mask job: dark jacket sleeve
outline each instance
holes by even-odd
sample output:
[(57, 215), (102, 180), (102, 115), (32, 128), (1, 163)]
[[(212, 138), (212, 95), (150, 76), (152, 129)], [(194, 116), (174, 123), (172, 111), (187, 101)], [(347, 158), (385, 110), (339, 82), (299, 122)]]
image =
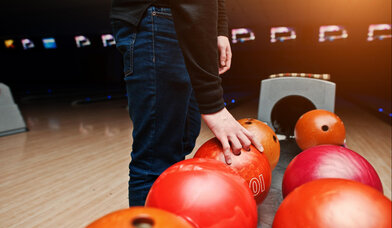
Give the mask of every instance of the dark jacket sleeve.
[(226, 7), (225, 0), (218, 0), (218, 35), (220, 36), (224, 36), (228, 37), (228, 19), (226, 11)]
[(200, 113), (205, 114), (214, 113), (224, 108), (223, 91), (221, 84), (221, 79), (218, 74), (218, 59), (217, 38), (218, 4), (216, 0), (171, 0), (171, 7), (176, 31), (180, 46), (182, 50), (185, 62), (192, 84), (199, 107)]

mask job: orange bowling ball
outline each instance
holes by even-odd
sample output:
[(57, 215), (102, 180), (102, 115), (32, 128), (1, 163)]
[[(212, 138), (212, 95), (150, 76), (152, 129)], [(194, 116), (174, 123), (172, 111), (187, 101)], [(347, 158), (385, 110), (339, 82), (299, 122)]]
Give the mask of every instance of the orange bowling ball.
[(302, 228), (306, 227), (329, 228), (341, 228), (345, 227), (350, 228), (391, 228), (391, 201), (380, 192), (371, 187), (355, 181), (342, 179), (330, 179), (321, 179), (309, 182), (297, 188), (293, 191), (284, 199), (276, 213), (273, 223), (273, 228)]
[(144, 227), (165, 228), (169, 227), (184, 228), (195, 228), (183, 218), (169, 212), (159, 209), (155, 208), (139, 207), (132, 207), (130, 208), (116, 211), (106, 215), (100, 218), (86, 227), (89, 228), (129, 228)]
[(249, 118), (245, 118), (237, 121), (245, 128), (252, 133), (253, 133), (257, 140), (262, 144), (264, 149), (264, 153), (268, 160), (271, 167), (271, 170), (273, 170), (277, 164), (279, 160), (280, 154), (280, 144), (278, 139), (274, 131), (266, 124), (256, 119)]
[[(259, 151), (253, 146), (251, 146), (249, 151), (241, 149), (241, 154), (237, 156), (233, 154), (232, 157), (232, 162), (230, 166), (233, 169), (246, 181), (249, 187), (252, 192), (257, 204), (261, 204), (268, 194), (271, 184), (271, 169), (268, 161), (265, 155)], [(225, 159), (220, 141), (216, 138), (212, 138), (203, 144), (198, 150), (194, 156), (194, 158), (208, 158), (218, 160), (224, 162), (226, 165)]]
[(317, 145), (327, 144), (338, 145), (343, 145), (345, 140), (345, 128), (343, 123), (341, 119), (335, 114), (331, 112), (324, 110), (319, 109), (315, 110), (312, 110), (302, 115), (298, 120), (295, 126), (295, 138), (298, 145), (302, 150), (304, 150)]

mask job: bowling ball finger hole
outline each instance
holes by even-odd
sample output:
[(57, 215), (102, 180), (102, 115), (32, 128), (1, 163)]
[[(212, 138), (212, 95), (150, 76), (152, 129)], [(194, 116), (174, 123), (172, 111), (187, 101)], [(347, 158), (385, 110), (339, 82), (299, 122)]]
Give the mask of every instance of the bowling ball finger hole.
[(274, 142), (276, 143), (277, 141), (277, 139), (275, 135), (273, 137)]
[(326, 125), (324, 125), (321, 127), (323, 131), (328, 131), (329, 129), (330, 128)]
[(133, 227), (136, 228), (152, 228), (154, 226), (154, 222), (153, 219), (152, 219), (148, 217), (141, 217), (133, 219), (132, 224)]
[(244, 123), (248, 125), (252, 124), (252, 122), (248, 121)]

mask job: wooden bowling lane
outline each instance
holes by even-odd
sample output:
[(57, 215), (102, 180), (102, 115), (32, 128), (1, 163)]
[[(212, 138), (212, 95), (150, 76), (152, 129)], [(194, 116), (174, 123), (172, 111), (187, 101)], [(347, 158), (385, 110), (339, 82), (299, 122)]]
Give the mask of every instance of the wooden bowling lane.
[[(0, 227), (83, 227), (94, 220), (112, 211), (127, 207), (127, 187), (129, 154), (132, 141), (130, 133), (131, 126), (125, 106), (127, 102), (123, 100), (76, 106), (71, 106), (67, 103), (52, 103), (28, 105), (20, 105), (22, 113), (30, 129), (28, 132), (0, 138)], [(391, 199), (391, 126), (381, 121), (367, 112), (346, 101), (338, 100), (336, 112), (343, 120), (347, 129), (347, 143), (350, 148), (365, 157), (375, 167), (381, 178), (386, 196)], [(238, 119), (249, 117), (253, 118), (257, 117), (257, 102), (249, 102), (233, 108), (231, 112)], [(195, 149), (210, 138), (212, 134), (207, 127), (203, 124)], [(273, 213), (264, 212), (267, 205), (259, 207), (259, 212), (266, 214), (260, 216), (263, 227), (268, 227), (273, 218)], [(273, 197), (280, 197), (277, 190), (274, 194), (269, 194), (270, 202), (277, 204)]]
[(0, 138), (0, 200), (1, 204), (0, 215), (0, 227), (82, 227), (107, 212), (127, 207), (127, 188), (126, 184), (128, 172), (129, 151), (131, 144), (130, 139), (130, 124), (124, 102), (119, 103), (113, 102), (71, 107), (69, 104), (43, 104), (32, 106), (22, 106), (22, 112), (30, 128), (30, 132)]

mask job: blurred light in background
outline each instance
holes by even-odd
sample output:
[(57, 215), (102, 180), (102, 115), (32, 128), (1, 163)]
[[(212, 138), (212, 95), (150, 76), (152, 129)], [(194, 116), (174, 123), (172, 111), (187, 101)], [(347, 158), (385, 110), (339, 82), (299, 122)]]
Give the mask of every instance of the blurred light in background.
[[(332, 41), (339, 39), (348, 39), (348, 33), (344, 26), (338, 25), (325, 25), (319, 27), (319, 42)], [(391, 24), (371, 24), (369, 27), (367, 37), (367, 41), (381, 40), (389, 38), (392, 38), (391, 29)], [(291, 27), (272, 27), (270, 30), (270, 42), (273, 43), (280, 41), (295, 40), (297, 37), (295, 29)], [(255, 40), (255, 34), (250, 28), (239, 28), (231, 30), (232, 44), (242, 43)], [(106, 33), (108, 34), (102, 34), (101, 37), (103, 47), (115, 46), (116, 42), (112, 34)], [(90, 39), (82, 35), (74, 37), (76, 43), (76, 47), (79, 48), (92, 45)], [(46, 49), (57, 49), (57, 44), (55, 38), (42, 38), (43, 47)], [(24, 50), (35, 48), (34, 42), (29, 39), (21, 39), (22, 45)], [(18, 48), (16, 47), (13, 39), (6, 39), (4, 42), (6, 48), (11, 49)], [(96, 40), (94, 36), (92, 40)]]
[(273, 43), (277, 42), (278, 40), (282, 42), (288, 40), (292, 40), (296, 39), (296, 33), (294, 29), (295, 28), (287, 27), (272, 27), (270, 30), (271, 36), (270, 34), (271, 39), (270, 42)]
[(92, 45), (91, 44), (90, 40), (86, 37), (82, 35), (78, 36), (75, 36), (76, 46), (79, 48), (84, 47)]
[(232, 38), (232, 42), (233, 44), (239, 42), (243, 43), (244, 42), (248, 41), (255, 40), (255, 36), (252, 30), (247, 28), (236, 28), (238, 29), (233, 29), (231, 30)]
[(42, 40), (44, 48), (47, 49), (53, 49), (57, 48), (56, 42), (54, 38), (43, 38)]
[(14, 41), (15, 40), (9, 39), (7, 40), (5, 40), (4, 43), (6, 48), (15, 48)]
[(115, 45), (116, 43), (114, 38), (113, 35), (109, 34), (105, 34), (101, 35), (102, 42), (104, 47), (107, 47)]
[(391, 30), (391, 24), (373, 24), (369, 26), (368, 38), (367, 39), (368, 41), (372, 41), (376, 39), (382, 40), (383, 39), (392, 37)]
[(34, 43), (29, 39), (23, 39), (21, 40), (22, 44), (24, 50), (31, 49), (35, 47)]
[(336, 25), (329, 25), (327, 26), (321, 26), (319, 30), (319, 42), (325, 42), (326, 40), (333, 41), (337, 39), (346, 39), (348, 36), (347, 30), (342, 26)]

